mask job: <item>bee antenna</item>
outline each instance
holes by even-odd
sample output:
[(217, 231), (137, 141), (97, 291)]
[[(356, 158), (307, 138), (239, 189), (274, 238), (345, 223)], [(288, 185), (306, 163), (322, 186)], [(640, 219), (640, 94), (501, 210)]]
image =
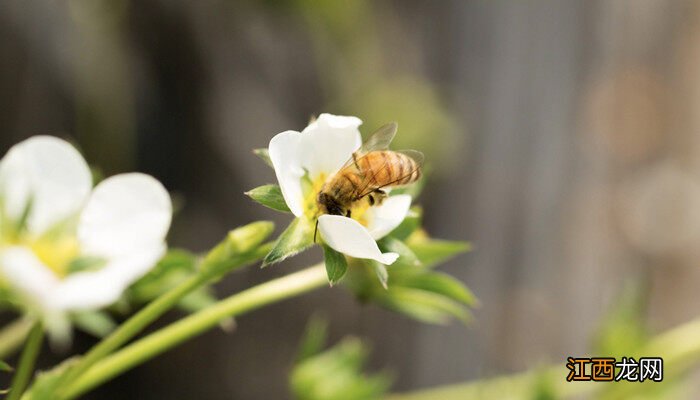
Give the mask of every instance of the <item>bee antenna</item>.
[(314, 233), (314, 243), (316, 243), (316, 239), (318, 227), (318, 221), (319, 223), (318, 218), (316, 221)]

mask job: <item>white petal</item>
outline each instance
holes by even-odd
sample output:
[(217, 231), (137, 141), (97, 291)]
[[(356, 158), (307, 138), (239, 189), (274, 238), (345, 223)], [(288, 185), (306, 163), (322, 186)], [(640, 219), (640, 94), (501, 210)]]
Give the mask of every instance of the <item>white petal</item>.
[(16, 289), (29, 300), (28, 301), (43, 309), (53, 308), (52, 295), (54, 291), (60, 282), (59, 278), (46, 266), (41, 262), (29, 248), (18, 246), (4, 248), (0, 253), (0, 266), (3, 276), (11, 286)]
[(393, 196), (386, 198), (380, 206), (371, 207), (366, 211), (365, 216), (367, 220), (367, 229), (372, 237), (376, 240), (381, 238), (388, 234), (400, 224), (406, 216), (409, 210), (411, 203), (411, 195), (404, 194)]
[(78, 228), (78, 236), (83, 254), (100, 256), (110, 258), (144, 249), (159, 248), (162, 244), (168, 231), (172, 216), (172, 208), (170, 196), (160, 182), (148, 175), (137, 173), (130, 173), (110, 177), (97, 185), (80, 217)]
[(166, 249), (165, 245), (161, 244), (160, 246), (122, 256), (108, 261), (107, 265), (96, 271), (88, 271), (71, 274), (64, 279), (56, 290), (53, 299), (56, 306), (62, 309), (71, 310), (86, 310), (97, 309), (114, 303), (121, 295), (126, 288), (148, 272), (164, 254)]
[(35, 136), (12, 147), (0, 163), (0, 195), (4, 198), (6, 214), (11, 218), (16, 219), (22, 215), (29, 200), (32, 200), (32, 209), (27, 221), (29, 232), (40, 233), (52, 225), (76, 213), (84, 203), (92, 186), (91, 174), (87, 164), (78, 151), (66, 141), (51, 136)]
[(300, 217), (303, 215), (303, 196), (301, 184), (301, 179), (305, 173), (302, 162), (302, 134), (295, 131), (286, 131), (278, 134), (270, 140), (268, 151), (284, 198), (289, 208), (295, 216)]
[(384, 264), (390, 265), (398, 258), (398, 254), (394, 253), (382, 253), (374, 240), (366, 229), (358, 222), (350, 218), (334, 215), (323, 215), (319, 217), (319, 230), (326, 244), (337, 251), (352, 257), (366, 259), (372, 259)]
[(329, 114), (322, 114), (304, 130), (302, 136), (303, 141), (301, 154), (302, 166), (307, 169), (313, 178), (322, 172), (329, 175), (337, 171), (363, 143), (358, 127), (363, 123), (359, 118), (348, 116), (337, 116)]
[(318, 127), (335, 129), (358, 128), (362, 124), (362, 120), (357, 117), (353, 116), (340, 116), (327, 113), (321, 113), (319, 117), (309, 124), (306, 129)]

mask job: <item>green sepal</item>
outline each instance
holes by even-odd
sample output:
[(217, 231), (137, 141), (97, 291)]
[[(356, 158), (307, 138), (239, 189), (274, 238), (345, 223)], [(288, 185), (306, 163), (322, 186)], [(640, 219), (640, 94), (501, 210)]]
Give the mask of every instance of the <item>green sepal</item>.
[(274, 168), (270, 158), (268, 149), (266, 148), (260, 148), (252, 150), (254, 151), (252, 152), (257, 156), (270, 167)]
[(245, 193), (249, 197), (260, 204), (271, 209), (284, 212), (291, 212), (287, 205), (280, 188), (279, 185), (273, 184), (269, 184), (255, 188)]
[(347, 271), (348, 266), (347, 261), (344, 255), (336, 251), (330, 247), (324, 244), (323, 246), (325, 264), (329, 282), (332, 287), (341, 280)]
[(313, 245), (313, 226), (307, 220), (300, 218), (295, 218), (279, 237), (273, 246), (272, 250), (267, 254), (262, 263), (262, 267), (266, 267), (272, 264), (278, 263), (305, 250)]
[(392, 286), (388, 291), (388, 295), (380, 298), (379, 301), (389, 308), (413, 318), (424, 322), (436, 324), (447, 324), (451, 318), (456, 318), (466, 323), (471, 319), (469, 311), (458, 303), (440, 294), (417, 289)]
[(436, 293), (469, 306), (474, 306), (478, 305), (478, 301), (474, 294), (460, 281), (447, 274), (435, 272), (431, 272), (426, 274), (414, 275), (407, 277), (401, 281), (401, 285), (405, 287), (423, 290), (429, 292)]
[(384, 289), (388, 289), (388, 278), (389, 278), (387, 269), (385, 265), (373, 260), (368, 260), (368, 261), (374, 272), (379, 282)]
[(386, 236), (378, 241), (378, 245), (383, 252), (390, 252), (397, 253), (399, 257), (396, 262), (397, 265), (400, 265), (412, 267), (421, 267), (422, 263), (408, 245), (399, 239), (390, 236)]
[(427, 239), (429, 240), (411, 241), (407, 243), (409, 247), (422, 263), (427, 267), (432, 267), (445, 261), (461, 253), (467, 252), (471, 250), (471, 244), (467, 242)]
[(3, 372), (12, 372), (13, 370), (13, 369), (9, 364), (2, 360), (0, 360), (0, 371)]
[(78, 328), (87, 333), (99, 338), (105, 337), (109, 334), (116, 328), (117, 324), (108, 313), (100, 311), (81, 311), (73, 314), (71, 319)]
[(123, 314), (128, 313), (132, 305), (138, 305), (147, 303), (176, 286), (189, 277), (197, 273), (198, 256), (185, 250), (177, 249), (169, 249), (160, 261), (144, 276), (132, 285), (127, 291), (123, 302), (114, 304), (110, 309)]
[(103, 258), (99, 257), (91, 256), (82, 256), (74, 259), (68, 264), (67, 270), (69, 274), (78, 272), (91, 271), (96, 271), (102, 268), (107, 264), (107, 260)]

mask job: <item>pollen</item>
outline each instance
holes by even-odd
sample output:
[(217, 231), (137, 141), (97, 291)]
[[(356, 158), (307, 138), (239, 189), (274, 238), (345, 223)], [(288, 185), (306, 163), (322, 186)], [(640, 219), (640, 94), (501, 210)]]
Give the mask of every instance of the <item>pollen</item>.
[(304, 214), (311, 219), (315, 219), (319, 216), (320, 212), (317, 202), (318, 193), (320, 192), (327, 179), (326, 173), (322, 173), (313, 179), (310, 179), (307, 174), (302, 180), (302, 187), (305, 194), (304, 201)]
[[(317, 202), (317, 198), (319, 193), (328, 179), (328, 174), (322, 173), (313, 179), (309, 178), (307, 175), (302, 178), (302, 189), (304, 193), (304, 213), (309, 219), (314, 221), (321, 213)], [(368, 226), (368, 222), (365, 217), (366, 212), (370, 207), (369, 200), (363, 199), (354, 203), (351, 208), (351, 217), (364, 226)]]
[(364, 226), (368, 226), (368, 222), (366, 218), (366, 213), (370, 206), (369, 202), (366, 198), (361, 200), (354, 203), (351, 209), (351, 214), (353, 219), (357, 220), (358, 222)]

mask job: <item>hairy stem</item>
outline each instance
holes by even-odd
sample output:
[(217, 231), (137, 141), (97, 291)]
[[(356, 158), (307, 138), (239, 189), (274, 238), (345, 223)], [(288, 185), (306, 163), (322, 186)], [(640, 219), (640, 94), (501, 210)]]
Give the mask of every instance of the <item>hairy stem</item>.
[(319, 264), (301, 271), (264, 283), (231, 296), (207, 308), (182, 319), (133, 343), (96, 364), (66, 389), (63, 399), (72, 399), (140, 364), (216, 326), (221, 321), (227, 318), (240, 315), (261, 307), (314, 290), (328, 284), (327, 277), (324, 264)]

